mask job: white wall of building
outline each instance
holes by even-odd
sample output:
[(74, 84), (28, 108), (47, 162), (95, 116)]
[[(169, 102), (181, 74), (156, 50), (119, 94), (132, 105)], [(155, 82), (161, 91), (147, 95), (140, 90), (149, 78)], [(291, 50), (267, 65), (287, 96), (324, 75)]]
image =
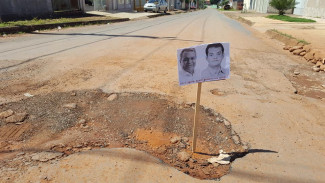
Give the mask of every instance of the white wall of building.
[(251, 0), (244, 0), (243, 3), (243, 8), (246, 8), (248, 11), (250, 8), (250, 6)]
[(304, 13), (304, 9), (306, 5), (308, 0), (296, 0), (297, 4), (298, 3), (295, 7), (293, 14), (298, 15), (303, 15)]
[(316, 17), (321, 18), (325, 18), (325, 0), (307, 0), (306, 7), (305, 6), (303, 16)]
[(271, 0), (244, 0), (244, 4), (248, 10), (253, 10), (257, 12), (263, 13), (267, 13), (268, 8), (269, 4), (269, 1)]

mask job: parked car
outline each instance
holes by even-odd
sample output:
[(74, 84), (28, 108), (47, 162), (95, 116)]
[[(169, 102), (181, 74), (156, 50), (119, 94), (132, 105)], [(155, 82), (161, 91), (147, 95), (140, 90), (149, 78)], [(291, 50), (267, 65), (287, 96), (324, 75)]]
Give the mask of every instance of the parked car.
[(167, 7), (168, 5), (166, 1), (164, 0), (149, 0), (144, 6), (144, 10), (145, 12), (150, 11), (156, 12), (158, 13), (160, 11), (164, 11), (165, 14), (167, 11)]
[(224, 10), (230, 10), (231, 8), (231, 6), (229, 5), (225, 5), (224, 8)]

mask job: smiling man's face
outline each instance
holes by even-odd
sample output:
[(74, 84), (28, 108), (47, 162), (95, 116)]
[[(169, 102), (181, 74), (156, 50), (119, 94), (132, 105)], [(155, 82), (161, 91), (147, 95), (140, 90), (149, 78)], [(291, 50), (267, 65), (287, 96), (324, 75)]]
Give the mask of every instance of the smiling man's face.
[(220, 47), (212, 47), (208, 49), (207, 60), (210, 67), (215, 67), (220, 66), (221, 63), (224, 57), (224, 55), (222, 51), (222, 48)]
[(187, 72), (191, 73), (192, 74), (194, 73), (194, 69), (196, 64), (196, 55), (194, 51), (188, 51), (183, 53), (183, 57), (181, 61), (182, 68)]

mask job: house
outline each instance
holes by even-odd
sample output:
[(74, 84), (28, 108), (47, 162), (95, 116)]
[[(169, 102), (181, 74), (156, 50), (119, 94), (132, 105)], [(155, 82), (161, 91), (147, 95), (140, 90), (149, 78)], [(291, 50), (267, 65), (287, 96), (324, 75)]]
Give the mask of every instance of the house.
[(242, 10), (243, 8), (243, 0), (233, 0), (233, 6), (232, 7), (237, 10)]
[[(247, 10), (252, 10), (261, 13), (277, 13), (278, 11), (269, 5), (270, 0), (244, 0), (243, 2), (243, 6), (246, 7)], [(288, 14), (292, 14), (293, 10), (287, 10), (286, 13)]]
[[(133, 10), (135, 0), (85, 0), (83, 1), (87, 1), (86, 7), (86, 11), (129, 11)], [(90, 1), (92, 3), (87, 3)], [(141, 0), (143, 1), (145, 0)]]
[[(68, 11), (83, 10), (84, 4), (84, 0), (49, 0), (52, 1), (52, 7), (53, 11)], [(28, 0), (30, 1), (34, 1), (35, 3), (35, 0)]]
[(300, 4), (297, 4), (295, 9), (294, 10), (293, 14), (309, 17), (314, 17), (325, 18), (325, 0), (295, 0)]
[(85, 0), (0, 0), (0, 18), (3, 19), (9, 19), (26, 18), (40, 16), (46, 16), (55, 12), (60, 11), (80, 11), (80, 12), (84, 10)]
[(45, 15), (49, 14), (53, 12), (52, 4), (51, 0), (0, 0), (0, 17), (2, 20), (7, 19), (9, 19), (21, 17), (29, 17), (41, 15)]
[(145, 10), (144, 9), (143, 7), (144, 5), (147, 1), (148, 0), (134, 0), (134, 10), (141, 11)]
[[(304, 16), (309, 17), (314, 17), (325, 18), (325, 0), (296, 0), (297, 4), (298, 3), (294, 9), (286, 11), (286, 14), (292, 14)], [(253, 10), (257, 12), (264, 13), (277, 13), (277, 10), (270, 6), (269, 3), (272, 0), (244, 0), (244, 5), (247, 9), (248, 10)]]

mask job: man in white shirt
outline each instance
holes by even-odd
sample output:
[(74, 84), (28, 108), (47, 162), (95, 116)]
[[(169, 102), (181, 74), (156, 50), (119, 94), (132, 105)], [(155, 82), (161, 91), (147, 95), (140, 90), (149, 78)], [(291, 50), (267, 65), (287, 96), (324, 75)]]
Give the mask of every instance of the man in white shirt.
[(187, 49), (183, 49), (180, 54), (180, 64), (181, 68), (179, 70), (179, 75), (180, 83), (181, 85), (186, 84), (188, 84), (192, 82), (196, 79), (195, 76), (196, 57), (196, 52), (195, 48), (185, 48)]

